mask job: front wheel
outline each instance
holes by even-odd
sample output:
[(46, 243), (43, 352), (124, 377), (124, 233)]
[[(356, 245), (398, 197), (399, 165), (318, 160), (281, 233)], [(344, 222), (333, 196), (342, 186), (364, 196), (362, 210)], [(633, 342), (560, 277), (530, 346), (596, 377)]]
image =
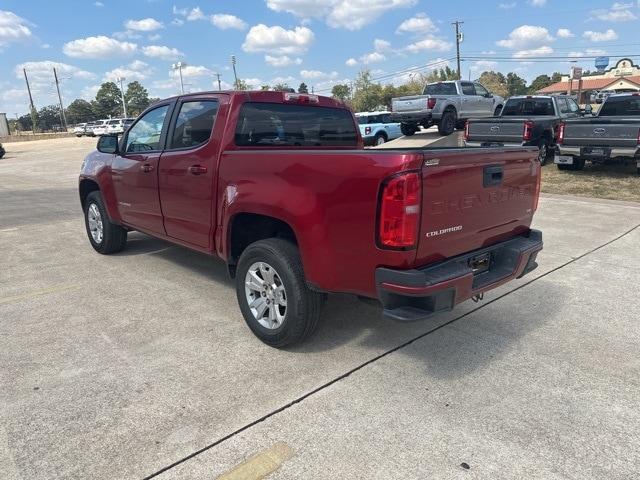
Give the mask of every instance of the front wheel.
[(102, 254), (109, 254), (121, 251), (126, 247), (127, 239), (127, 231), (122, 227), (111, 222), (107, 214), (100, 192), (94, 191), (89, 194), (85, 202), (84, 208), (86, 229), (90, 243), (95, 250)]
[(324, 301), (324, 295), (311, 290), (306, 284), (302, 264), (297, 247), (290, 242), (282, 239), (273, 238), (252, 243), (241, 255), (236, 272), (236, 292), (239, 305), (245, 321), (254, 334), (263, 342), (274, 347), (282, 347), (301, 342), (315, 331), (320, 317), (321, 308)]
[(451, 110), (446, 110), (443, 114), (438, 125), (438, 131), (440, 135), (445, 136), (451, 135), (454, 131), (457, 120), (457, 117), (455, 112)]

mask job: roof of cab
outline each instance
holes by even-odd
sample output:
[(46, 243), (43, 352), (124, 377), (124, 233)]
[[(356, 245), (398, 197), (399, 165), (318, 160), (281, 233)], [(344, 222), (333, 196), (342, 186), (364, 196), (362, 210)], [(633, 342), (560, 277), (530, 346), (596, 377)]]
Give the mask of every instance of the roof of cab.
[(345, 103), (332, 97), (325, 96), (314, 94), (301, 94), (292, 92), (253, 90), (245, 91), (223, 90), (221, 91), (211, 91), (193, 92), (164, 99), (160, 101), (179, 99), (196, 98), (203, 96), (215, 94), (224, 94), (236, 97), (244, 97), (248, 101), (275, 103), (297, 103), (294, 101), (285, 101), (285, 95), (317, 97), (318, 103), (304, 103), (305, 105), (318, 106), (326, 106), (342, 108), (348, 108)]

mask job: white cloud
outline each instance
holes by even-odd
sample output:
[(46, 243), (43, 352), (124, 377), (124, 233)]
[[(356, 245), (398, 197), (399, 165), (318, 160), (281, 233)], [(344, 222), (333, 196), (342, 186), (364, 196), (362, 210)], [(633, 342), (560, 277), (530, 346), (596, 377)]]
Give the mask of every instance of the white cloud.
[(104, 5), (104, 3), (100, 1), (95, 1), (94, 4), (94, 6), (99, 7), (103, 7)]
[(258, 24), (250, 29), (242, 46), (243, 50), (250, 53), (263, 52), (274, 55), (292, 55), (305, 53), (314, 39), (314, 34), (308, 27), (296, 27), (292, 30), (287, 30), (280, 26), (275, 26), (269, 27), (263, 24)]
[(536, 7), (542, 7), (546, 5), (547, 0), (528, 0), (528, 3), (533, 6)]
[[(612, 5), (610, 9), (598, 9), (591, 12), (592, 18), (603, 21), (614, 22), (624, 22), (636, 20), (639, 18), (635, 15), (632, 10), (635, 4), (631, 3), (621, 3), (617, 2)], [(637, 7), (640, 7), (639, 3)]]
[[(182, 68), (182, 74), (183, 78), (196, 78), (213, 75), (214, 72), (207, 68), (208, 67), (200, 66), (188, 65)], [(175, 77), (179, 77), (179, 72), (176, 70), (170, 70), (170, 76)]]
[(333, 71), (328, 73), (316, 70), (301, 70), (300, 75), (303, 79), (308, 80), (321, 80), (332, 79), (337, 78), (339, 72)]
[(569, 57), (575, 57), (594, 56), (598, 56), (605, 55), (606, 51), (602, 49), (587, 49), (584, 51), (573, 51), (568, 54)]
[(408, 33), (416, 34), (425, 33), (430, 33), (437, 32), (438, 29), (432, 20), (424, 13), (418, 13), (410, 18), (403, 21), (396, 30), (397, 34)]
[(527, 49), (516, 51), (513, 55), (514, 58), (523, 58), (541, 56), (551, 55), (554, 51), (551, 47), (547, 46), (542, 46), (537, 48), (531, 49)]
[[(199, 7), (191, 8), (184, 8), (180, 9), (174, 5), (172, 10), (172, 14), (180, 16), (184, 18), (188, 21), (192, 21), (203, 20), (207, 18)], [(171, 22), (176, 25), (181, 25), (185, 22), (180, 19), (175, 19)]]
[(14, 71), (16, 78), (23, 79), (23, 68), (27, 71), (31, 84), (37, 84), (50, 85), (53, 80), (53, 68), (56, 68), (59, 77), (71, 77), (76, 79), (89, 80), (93, 79), (97, 76), (93, 73), (68, 64), (52, 61), (32, 61), (22, 63), (16, 66)]
[(604, 32), (590, 31), (585, 31), (582, 36), (593, 42), (611, 41), (618, 39), (618, 35), (613, 29), (609, 29)]
[(371, 52), (360, 57), (360, 61), (365, 64), (377, 63), (386, 60), (386, 56), (383, 54), (379, 52)]
[(124, 24), (125, 28), (129, 30), (139, 31), (146, 32), (152, 31), (164, 28), (163, 24), (157, 20), (153, 18), (144, 18), (146, 19), (134, 20), (127, 20)]
[(436, 51), (445, 51), (451, 49), (453, 45), (451, 43), (439, 38), (435, 37), (428, 37), (428, 38), (415, 42), (405, 47), (405, 50), (411, 53), (415, 53), (427, 50)]
[(575, 37), (575, 33), (574, 35), (569, 29), (565, 28), (561, 28), (557, 30), (556, 36), (559, 38), (568, 38)]
[(117, 39), (120, 40), (131, 40), (140, 39), (142, 38), (142, 34), (132, 30), (127, 30), (123, 31), (113, 32), (112, 37)]
[(390, 50), (391, 46), (390, 42), (380, 39), (375, 39), (374, 42), (374, 50), (377, 52), (384, 52)]
[(394, 9), (414, 6), (418, 0), (267, 0), (267, 7), (278, 12), (287, 12), (302, 18), (324, 18), (329, 26), (336, 28), (344, 28), (350, 30), (357, 30), (374, 21), (384, 14)]
[(500, 3), (498, 6), (498, 8), (505, 10), (507, 10), (515, 8), (517, 4), (516, 2), (511, 2), (509, 3)]
[(498, 63), (494, 61), (485, 60), (481, 60), (473, 63), (470, 68), (473, 71), (491, 71), (496, 69), (498, 65)]
[(205, 19), (205, 16), (199, 7), (196, 7), (187, 12), (185, 16), (187, 21), (194, 21), (201, 20)]
[(247, 28), (247, 24), (241, 19), (233, 15), (227, 14), (215, 14), (210, 17), (211, 23), (215, 26), (219, 28), (224, 30), (229, 29), (234, 29), (243, 30)]
[(546, 28), (540, 26), (522, 25), (513, 30), (509, 35), (509, 38), (497, 41), (496, 44), (499, 46), (511, 49), (528, 49), (537, 47), (548, 43), (554, 40), (551, 36)]
[(302, 58), (292, 58), (286, 55), (278, 56), (265, 55), (265, 62), (270, 65), (276, 67), (284, 67), (292, 65), (298, 65), (302, 63)]
[(92, 85), (84, 87), (81, 91), (80, 96), (81, 98), (86, 100), (89, 101), (94, 99), (97, 93), (101, 86), (101, 85), (97, 84), (96, 85)]
[(134, 80), (140, 81), (145, 80), (152, 72), (148, 64), (139, 60), (136, 60), (126, 66), (122, 66), (105, 73), (103, 81), (116, 81), (117, 78), (125, 78), (127, 82), (136, 81)]
[(10, 43), (26, 41), (32, 39), (32, 33), (28, 26), (29, 22), (10, 11), (0, 10), (0, 48)]
[(180, 57), (184, 56), (184, 54), (175, 48), (171, 48), (166, 46), (152, 45), (148, 46), (142, 47), (142, 52), (145, 56), (153, 58), (159, 58), (165, 60), (174, 60)]
[(133, 43), (119, 41), (109, 37), (103, 36), (95, 36), (75, 40), (65, 43), (63, 47), (63, 52), (68, 56), (78, 58), (102, 58), (132, 55), (137, 49), (137, 45)]
[(348, 67), (353, 67), (357, 65), (358, 65), (358, 61), (354, 58), (348, 58), (350, 59), (346, 60), (345, 65), (350, 66)]
[(148, 35), (148, 37), (147, 37), (149, 41), (155, 41), (160, 40), (162, 36), (159, 34), (150, 34), (152, 35)]

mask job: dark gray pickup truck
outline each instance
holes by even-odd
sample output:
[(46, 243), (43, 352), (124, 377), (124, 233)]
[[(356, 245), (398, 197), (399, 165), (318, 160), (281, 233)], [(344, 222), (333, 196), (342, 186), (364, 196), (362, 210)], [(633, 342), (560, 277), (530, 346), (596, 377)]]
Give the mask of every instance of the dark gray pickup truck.
[(594, 163), (622, 162), (626, 164), (635, 163), (638, 174), (640, 174), (640, 93), (622, 93), (607, 97), (596, 117), (569, 120), (560, 124), (558, 128), (557, 142), (558, 146), (554, 161), (560, 170), (581, 170), (587, 161)]
[(464, 137), (466, 146), (535, 146), (539, 147), (538, 159), (543, 166), (548, 158), (552, 158), (555, 145), (556, 129), (565, 119), (574, 118), (580, 116), (582, 112), (573, 98), (566, 96), (513, 96), (507, 100), (499, 116), (491, 118), (474, 118), (467, 120)]

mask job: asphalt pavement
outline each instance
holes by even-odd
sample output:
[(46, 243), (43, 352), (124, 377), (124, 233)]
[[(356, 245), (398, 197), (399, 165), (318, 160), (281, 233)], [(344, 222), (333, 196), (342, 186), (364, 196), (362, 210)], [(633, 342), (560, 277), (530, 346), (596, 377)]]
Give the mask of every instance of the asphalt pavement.
[(640, 286), (640, 204), (543, 195), (533, 226), (544, 231), (545, 249), (538, 258), (541, 267), (528, 276), (486, 294), (482, 303), (466, 302), (453, 311), (424, 322), (401, 324), (382, 319), (377, 308), (348, 295), (330, 295), (317, 334), (303, 345), (283, 351), (264, 346), (245, 326), (222, 262), (138, 233), (131, 234), (128, 250), (113, 256), (99, 256), (88, 245), (77, 195), (77, 176), (83, 156), (96, 140), (71, 138), (6, 145), (7, 155), (0, 162), (0, 467), (2, 479), (65, 478), (256, 479), (417, 478), (510, 478), (636, 479), (640, 462), (640, 302), (636, 299)]

